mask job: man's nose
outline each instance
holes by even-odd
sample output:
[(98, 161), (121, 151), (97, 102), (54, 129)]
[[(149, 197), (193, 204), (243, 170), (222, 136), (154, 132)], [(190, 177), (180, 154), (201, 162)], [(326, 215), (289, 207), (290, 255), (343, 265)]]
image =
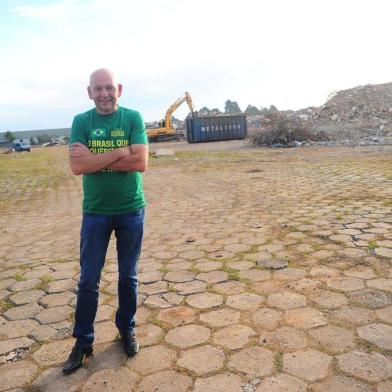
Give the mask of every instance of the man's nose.
[(103, 88), (101, 92), (101, 95), (104, 96), (108, 96), (109, 94), (106, 88)]

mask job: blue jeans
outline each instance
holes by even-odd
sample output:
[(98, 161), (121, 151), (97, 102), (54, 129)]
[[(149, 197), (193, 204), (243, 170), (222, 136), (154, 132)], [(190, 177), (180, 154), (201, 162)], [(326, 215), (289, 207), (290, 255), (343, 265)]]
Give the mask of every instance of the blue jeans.
[(81, 228), (80, 259), (81, 272), (79, 281), (73, 335), (77, 340), (76, 344), (82, 347), (92, 346), (94, 339), (94, 322), (98, 306), (99, 287), (101, 275), (111, 234), (114, 229), (117, 243), (118, 269), (119, 273), (118, 286), (118, 299), (119, 305), (116, 313), (115, 322), (116, 326), (120, 332), (132, 331), (135, 326), (135, 316), (137, 305), (137, 267), (142, 244), (144, 221), (144, 208), (132, 213), (110, 216), (106, 215), (84, 214)]

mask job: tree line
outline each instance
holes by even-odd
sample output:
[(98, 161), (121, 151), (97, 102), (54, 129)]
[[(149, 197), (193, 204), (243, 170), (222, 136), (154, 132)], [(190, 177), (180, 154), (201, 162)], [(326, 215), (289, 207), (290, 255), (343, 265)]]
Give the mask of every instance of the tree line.
[[(226, 100), (224, 110), (224, 114), (234, 114), (257, 115), (265, 115), (272, 114), (278, 112), (277, 106), (272, 105), (271, 104), (269, 108), (261, 106), (260, 108), (249, 104), (243, 112), (236, 101)], [(218, 114), (222, 113), (218, 108), (210, 109), (205, 106), (198, 111), (208, 115), (213, 114)]]

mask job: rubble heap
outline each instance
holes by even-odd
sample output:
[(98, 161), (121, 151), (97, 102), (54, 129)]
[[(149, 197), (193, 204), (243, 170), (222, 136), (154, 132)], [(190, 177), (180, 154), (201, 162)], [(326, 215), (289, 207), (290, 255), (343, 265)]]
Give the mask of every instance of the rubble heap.
[[(351, 89), (338, 91), (321, 107), (311, 107), (295, 111), (280, 111), (280, 115), (290, 119), (299, 119), (304, 122), (307, 128), (315, 132), (325, 132), (329, 137), (331, 141), (341, 144), (349, 144), (353, 145), (379, 143), (392, 143), (392, 83), (360, 86)], [(265, 130), (265, 116), (249, 116), (249, 128), (256, 131)]]

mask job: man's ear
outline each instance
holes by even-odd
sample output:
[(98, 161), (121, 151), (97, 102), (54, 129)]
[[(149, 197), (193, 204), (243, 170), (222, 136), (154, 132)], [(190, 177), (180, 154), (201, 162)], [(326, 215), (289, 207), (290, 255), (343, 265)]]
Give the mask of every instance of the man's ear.
[(120, 97), (122, 93), (122, 84), (118, 84), (118, 97)]
[(92, 99), (93, 99), (91, 93), (91, 89), (89, 85), (87, 88), (89, 98)]

